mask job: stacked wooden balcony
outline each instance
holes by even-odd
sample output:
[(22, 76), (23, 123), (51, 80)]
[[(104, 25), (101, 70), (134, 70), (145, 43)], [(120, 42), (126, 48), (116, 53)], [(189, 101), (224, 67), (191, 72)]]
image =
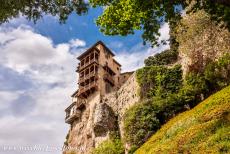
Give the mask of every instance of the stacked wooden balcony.
[(98, 73), (94, 71), (93, 71), (88, 74), (84, 76), (79, 78), (79, 83), (78, 81), (79, 84), (85, 82), (87, 80), (91, 79), (93, 77), (97, 79), (98, 77)]
[(83, 86), (79, 86), (79, 90), (78, 95), (80, 97), (86, 98), (92, 93), (96, 90), (98, 89), (98, 85), (97, 81), (92, 81), (94, 82), (89, 82), (89, 83)]

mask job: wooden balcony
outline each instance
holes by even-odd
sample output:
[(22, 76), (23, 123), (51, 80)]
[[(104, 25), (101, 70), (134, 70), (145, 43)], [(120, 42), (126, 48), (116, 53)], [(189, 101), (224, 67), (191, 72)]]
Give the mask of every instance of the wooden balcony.
[(81, 115), (81, 111), (77, 109), (76, 108), (72, 114), (71, 116), (69, 112), (68, 112), (66, 116), (65, 121), (66, 123), (71, 124), (75, 119), (80, 118)]
[(80, 86), (79, 89), (78, 96), (83, 97), (88, 97), (88, 95), (89, 95), (95, 90), (98, 88), (98, 84), (97, 81), (92, 81), (94, 82), (91, 82), (88, 84), (84, 86)]
[(104, 77), (103, 75), (104, 80), (108, 81), (111, 85), (115, 85), (115, 82), (113, 76), (107, 73), (105, 75), (104, 73)]
[(98, 59), (94, 58), (95, 59), (90, 59), (89, 61), (84, 63), (84, 65), (82, 65), (79, 63), (77, 67), (76, 72), (79, 72), (84, 69), (90, 65), (94, 63), (98, 63)]
[(89, 79), (93, 77), (97, 77), (96, 78), (98, 77), (98, 73), (93, 71), (94, 72), (91, 72), (85, 76), (84, 77), (80, 77), (79, 79), (79, 82), (77, 83), (80, 83), (84, 82)]

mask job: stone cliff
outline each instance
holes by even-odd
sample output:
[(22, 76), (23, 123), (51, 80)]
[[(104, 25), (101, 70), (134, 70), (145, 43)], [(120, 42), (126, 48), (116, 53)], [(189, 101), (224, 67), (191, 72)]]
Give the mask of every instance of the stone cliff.
[(96, 92), (89, 97), (87, 102), (84, 103), (84, 107), (82, 107), (81, 111), (81, 115), (79, 119), (75, 120), (72, 125), (66, 138), (65, 144), (66, 146), (78, 149), (74, 151), (69, 150), (64, 152), (64, 154), (81, 153), (85, 153), (85, 154), (89, 153), (93, 148), (98, 146), (101, 142), (108, 139), (111, 132), (118, 129), (122, 138), (124, 137), (123, 124), (123, 119), (124, 113), (127, 109), (133, 105), (138, 102), (139, 98), (138, 91), (139, 87), (135, 77), (135, 72), (129, 78), (121, 87), (119, 90), (110, 93), (103, 96), (101, 96), (99, 92)]

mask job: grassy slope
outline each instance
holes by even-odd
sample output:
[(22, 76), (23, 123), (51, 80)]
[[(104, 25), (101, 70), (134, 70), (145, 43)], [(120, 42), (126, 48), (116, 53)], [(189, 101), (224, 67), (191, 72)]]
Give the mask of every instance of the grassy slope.
[(137, 154), (165, 154), (190, 153), (194, 154), (211, 153), (230, 153), (230, 85), (224, 89), (211, 96), (202, 102), (190, 111), (187, 111), (175, 117), (168, 122), (155, 134), (143, 145), (134, 153)]

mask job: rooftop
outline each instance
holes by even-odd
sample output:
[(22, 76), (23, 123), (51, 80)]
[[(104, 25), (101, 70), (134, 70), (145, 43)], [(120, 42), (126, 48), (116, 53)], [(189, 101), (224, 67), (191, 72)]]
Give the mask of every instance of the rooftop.
[(91, 49), (96, 49), (98, 48), (94, 48), (99, 44), (100, 44), (104, 46), (109, 53), (113, 56), (115, 56), (115, 54), (101, 41), (99, 41), (92, 46), (79, 56), (78, 55), (77, 59), (80, 60), (86, 55), (90, 52), (93, 50)]

